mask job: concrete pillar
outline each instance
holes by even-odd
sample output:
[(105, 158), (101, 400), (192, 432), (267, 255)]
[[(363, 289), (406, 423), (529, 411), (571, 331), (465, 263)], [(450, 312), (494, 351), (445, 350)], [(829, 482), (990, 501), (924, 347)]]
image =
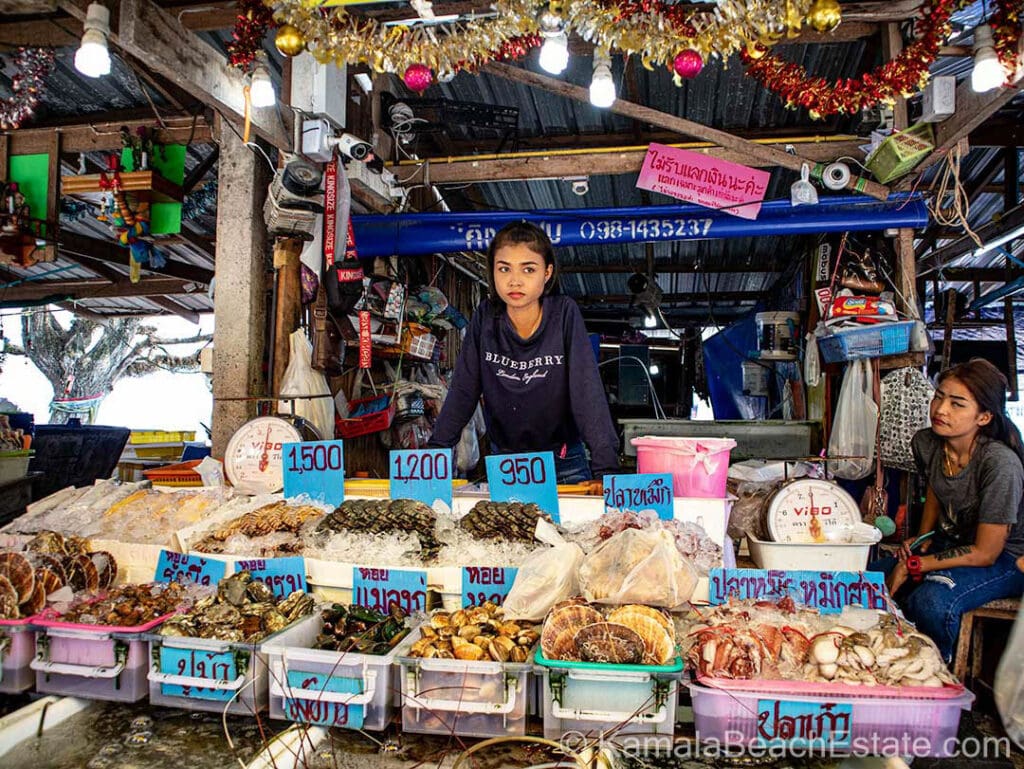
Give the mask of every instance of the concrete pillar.
[(238, 399), (268, 394), (262, 364), (266, 342), (266, 279), (269, 242), (262, 211), (270, 176), (267, 162), (256, 152), (245, 146), (232, 128), (218, 118), (216, 129), (220, 144), (214, 307), (215, 320), (213, 366), (213, 408), (212, 441), (214, 457), (223, 457), (229, 439), (239, 426), (256, 415), (256, 402)]

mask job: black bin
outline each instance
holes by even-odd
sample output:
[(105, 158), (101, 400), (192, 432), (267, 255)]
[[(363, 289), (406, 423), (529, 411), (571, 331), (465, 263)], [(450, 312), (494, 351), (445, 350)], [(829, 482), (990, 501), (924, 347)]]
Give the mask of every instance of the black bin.
[(106, 479), (112, 476), (130, 435), (129, 428), (102, 426), (36, 425), (32, 447), (35, 453), (30, 462), (29, 471), (43, 473), (34, 486), (34, 498), (39, 499), (68, 486), (79, 487), (92, 484), (96, 479)]

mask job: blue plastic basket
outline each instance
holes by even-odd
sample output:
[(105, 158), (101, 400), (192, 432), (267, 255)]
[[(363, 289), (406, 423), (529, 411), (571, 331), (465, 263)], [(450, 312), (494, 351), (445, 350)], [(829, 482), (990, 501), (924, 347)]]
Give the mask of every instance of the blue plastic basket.
[(847, 330), (818, 339), (820, 356), (824, 363), (833, 363), (864, 358), (871, 358), (904, 353), (909, 350), (910, 335), (915, 321), (884, 323), (864, 328)]

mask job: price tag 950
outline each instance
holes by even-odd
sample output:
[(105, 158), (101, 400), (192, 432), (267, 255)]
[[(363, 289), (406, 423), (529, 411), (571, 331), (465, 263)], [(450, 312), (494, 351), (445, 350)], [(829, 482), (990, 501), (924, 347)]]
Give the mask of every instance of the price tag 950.
[(293, 498), (304, 494), (314, 499), (333, 505), (337, 505), (344, 501), (344, 453), (342, 440), (323, 441), (283, 444), (282, 450), (284, 494), (285, 498)]
[(419, 450), (396, 450), (390, 452), (390, 495), (392, 499), (413, 499), (432, 506), (439, 499), (450, 511), (452, 504), (452, 449), (421, 449)]
[(516, 454), (488, 456), (486, 460), (486, 466), (490, 499), (499, 502), (508, 502), (535, 503), (545, 512), (549, 514), (555, 523), (560, 523), (556, 477), (553, 452)]

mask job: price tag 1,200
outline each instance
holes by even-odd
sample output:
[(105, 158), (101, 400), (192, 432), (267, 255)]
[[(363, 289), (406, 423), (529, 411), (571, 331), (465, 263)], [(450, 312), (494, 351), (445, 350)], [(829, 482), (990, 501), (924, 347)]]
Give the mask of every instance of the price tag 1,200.
[(462, 607), (479, 606), (488, 601), (500, 606), (511, 589), (518, 571), (516, 567), (503, 567), (471, 566), (462, 568)]
[(237, 569), (249, 571), (254, 579), (265, 583), (279, 599), (285, 598), (296, 591), (306, 592), (306, 571), (304, 558), (296, 556), (279, 558), (238, 560)]
[(386, 569), (355, 566), (353, 570), (353, 604), (386, 613), (390, 611), (390, 604), (395, 603), (408, 615), (426, 609), (427, 571), (423, 570)]
[(225, 576), (227, 567), (226, 562), (215, 559), (161, 550), (153, 581), (160, 582), (178, 582), (191, 581), (200, 585), (215, 585)]
[(390, 452), (389, 466), (390, 470), (390, 495), (392, 499), (413, 499), (432, 506), (438, 499), (451, 511), (452, 503), (452, 449), (422, 449), (420, 450), (395, 450)]
[(344, 453), (342, 440), (295, 443), (285, 443), (282, 448), (284, 497), (291, 498), (304, 494), (314, 499), (333, 505), (338, 505), (344, 501)]
[(487, 477), (490, 497), (493, 501), (506, 502), (535, 503), (543, 511), (549, 514), (555, 523), (560, 523), (556, 477), (552, 452), (487, 456), (486, 461)]
[(628, 510), (636, 512), (653, 509), (661, 520), (672, 520), (674, 512), (673, 505), (673, 479), (671, 473), (659, 474), (610, 475), (603, 478), (603, 487), (606, 509)]

